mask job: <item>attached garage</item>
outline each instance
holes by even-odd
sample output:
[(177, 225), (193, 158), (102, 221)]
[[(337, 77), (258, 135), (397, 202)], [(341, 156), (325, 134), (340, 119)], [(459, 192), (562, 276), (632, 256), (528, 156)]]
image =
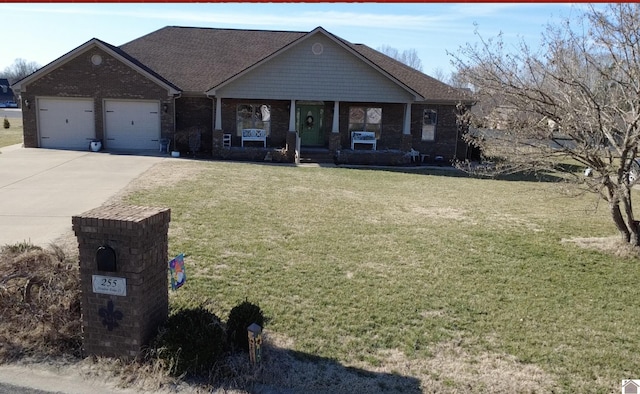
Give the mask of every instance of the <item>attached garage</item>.
[(156, 101), (122, 100), (105, 100), (104, 104), (105, 112), (105, 147), (110, 150), (145, 150), (158, 149), (159, 145), (161, 126), (160, 113), (159, 109), (160, 103)]
[(94, 103), (93, 99), (63, 98), (37, 98), (39, 141), (40, 147), (46, 148), (88, 150), (90, 145), (91, 140), (95, 138), (95, 122)]

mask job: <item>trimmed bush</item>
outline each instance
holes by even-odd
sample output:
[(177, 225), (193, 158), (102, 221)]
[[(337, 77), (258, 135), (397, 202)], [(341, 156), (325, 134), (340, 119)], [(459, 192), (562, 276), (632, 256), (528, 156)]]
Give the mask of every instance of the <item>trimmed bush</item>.
[(188, 309), (182, 309), (171, 315), (155, 340), (154, 347), (158, 357), (165, 361), (171, 374), (175, 376), (185, 375), (197, 375), (209, 372), (216, 362), (223, 355), (226, 345), (226, 335), (219, 318), (202, 306)]
[(10, 127), (10, 123), (7, 117), (5, 116), (3, 124), (4, 129), (9, 129)]
[(230, 312), (227, 324), (227, 332), (230, 343), (234, 345), (235, 348), (248, 351), (249, 347), (247, 329), (253, 322), (264, 328), (264, 322), (265, 320), (262, 311), (260, 307), (247, 301), (245, 301), (234, 307)]

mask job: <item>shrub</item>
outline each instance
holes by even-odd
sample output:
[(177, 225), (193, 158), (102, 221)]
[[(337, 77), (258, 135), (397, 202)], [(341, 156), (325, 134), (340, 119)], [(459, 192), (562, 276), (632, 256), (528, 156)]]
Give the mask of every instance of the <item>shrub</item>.
[(233, 308), (230, 312), (227, 324), (227, 332), (230, 343), (236, 347), (248, 351), (249, 347), (247, 329), (253, 322), (263, 327), (265, 319), (261, 310), (260, 307), (247, 301), (246, 300)]
[(225, 332), (218, 317), (202, 306), (194, 308), (182, 309), (171, 315), (166, 323), (161, 329), (153, 344), (158, 357), (165, 361), (170, 373), (175, 376), (184, 375), (196, 375), (208, 372), (222, 355), (226, 346), (226, 339)]
[(10, 127), (10, 123), (6, 116), (5, 116), (3, 124), (4, 129), (9, 129)]

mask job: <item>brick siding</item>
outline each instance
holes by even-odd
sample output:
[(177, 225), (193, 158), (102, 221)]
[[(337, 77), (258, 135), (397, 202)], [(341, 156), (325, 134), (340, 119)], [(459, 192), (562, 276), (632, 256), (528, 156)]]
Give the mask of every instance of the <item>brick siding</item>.
[[(96, 138), (104, 139), (103, 103), (103, 99), (131, 99), (156, 100), (160, 101), (160, 108), (167, 104), (167, 111), (161, 111), (161, 137), (166, 138), (171, 138), (174, 129), (173, 118), (173, 99), (167, 95), (167, 89), (158, 85), (119, 60), (98, 48), (94, 48), (84, 52), (39, 78), (23, 88), (22, 99), (30, 102), (30, 108), (23, 108), (24, 132), (24, 141), (25, 147), (38, 147), (36, 97), (43, 97), (53, 98), (60, 97), (94, 98), (94, 106)], [(98, 54), (104, 59), (101, 64), (96, 66), (91, 61), (91, 57)]]

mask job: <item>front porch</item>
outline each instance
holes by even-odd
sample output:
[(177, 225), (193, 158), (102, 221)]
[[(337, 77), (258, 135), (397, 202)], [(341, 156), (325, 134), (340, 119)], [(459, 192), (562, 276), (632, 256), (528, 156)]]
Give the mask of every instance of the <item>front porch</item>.
[[(342, 164), (400, 166), (418, 165), (440, 156), (447, 162), (457, 157), (455, 147), (456, 143), (455, 118), (452, 112), (439, 108), (443, 125), (439, 130), (435, 141), (423, 141), (421, 133), (423, 107), (400, 103), (383, 103), (377, 104), (357, 102), (323, 101), (222, 99), (217, 97), (213, 100), (190, 98), (177, 106), (178, 135), (195, 128), (202, 132), (201, 153), (209, 153), (215, 159), (262, 162), (291, 163), (319, 162)], [(376, 132), (375, 144), (357, 143), (352, 146), (352, 130), (365, 130), (370, 134), (374, 133), (372, 126), (354, 120), (354, 114), (364, 108), (371, 108), (371, 113), (377, 113), (380, 127)], [(181, 151), (195, 151), (185, 139), (181, 145), (179, 138), (176, 147)], [(197, 126), (208, 123), (212, 126)], [(244, 138), (246, 132), (250, 138)], [(208, 112), (209, 117), (202, 115)]]
[(327, 147), (312, 147), (300, 146), (300, 140), (296, 132), (287, 133), (287, 142), (284, 147), (264, 147), (257, 144), (250, 146), (226, 146), (223, 142), (225, 133), (220, 130), (213, 132), (213, 141), (214, 145), (213, 157), (226, 160), (286, 163), (323, 163), (367, 165), (403, 166), (419, 164), (415, 156), (413, 158), (410, 152), (397, 149), (387, 149), (377, 150), (357, 148), (353, 150), (348, 148), (342, 150), (339, 142), (339, 134), (335, 134), (334, 143)]

